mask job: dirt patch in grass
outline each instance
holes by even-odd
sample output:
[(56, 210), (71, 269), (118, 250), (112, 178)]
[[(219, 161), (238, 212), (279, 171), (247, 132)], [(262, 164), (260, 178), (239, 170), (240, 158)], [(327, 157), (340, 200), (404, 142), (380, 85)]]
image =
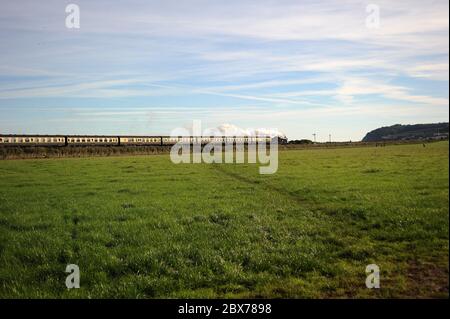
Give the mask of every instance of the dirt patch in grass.
[(442, 264), (442, 263), (435, 261), (422, 262), (413, 260), (409, 262), (407, 277), (409, 282), (408, 287), (408, 297), (413, 298), (449, 298), (449, 271), (448, 266)]

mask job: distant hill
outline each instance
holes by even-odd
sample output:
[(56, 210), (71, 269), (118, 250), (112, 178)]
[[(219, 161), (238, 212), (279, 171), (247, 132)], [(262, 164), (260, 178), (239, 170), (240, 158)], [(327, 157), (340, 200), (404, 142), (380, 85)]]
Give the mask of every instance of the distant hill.
[(365, 142), (388, 141), (389, 140), (411, 140), (434, 139), (448, 138), (449, 130), (449, 122), (445, 123), (423, 124), (408, 125), (404, 125), (398, 124), (392, 126), (386, 127), (382, 127), (374, 130), (366, 134), (362, 141)]

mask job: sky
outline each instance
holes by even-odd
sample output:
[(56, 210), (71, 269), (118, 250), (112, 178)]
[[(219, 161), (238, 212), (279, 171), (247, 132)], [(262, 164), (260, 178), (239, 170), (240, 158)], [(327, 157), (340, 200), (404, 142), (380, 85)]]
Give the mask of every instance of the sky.
[[(190, 128), (193, 120), (201, 120), (203, 128), (231, 125), (242, 128), (258, 128), (275, 129), (285, 133), (289, 139), (312, 138), (315, 132), (318, 142), (330, 139), (337, 141), (361, 140), (367, 132), (379, 127), (397, 124), (449, 122), (449, 1), (382, 0), (359, 1), (347, 0), (314, 1), (302, 0), (183, 0), (74, 0), (0, 1), (0, 133), (31, 134), (52, 134), (165, 135), (177, 128)], [(71, 3), (78, 5), (80, 12), (80, 28), (66, 28), (66, 6)]]

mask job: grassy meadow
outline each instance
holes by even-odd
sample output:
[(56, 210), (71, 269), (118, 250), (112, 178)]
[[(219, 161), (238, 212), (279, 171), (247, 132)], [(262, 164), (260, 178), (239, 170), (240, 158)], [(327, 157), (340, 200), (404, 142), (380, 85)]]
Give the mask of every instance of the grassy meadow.
[[(273, 175), (259, 175), (257, 164), (173, 164), (168, 155), (134, 156), (0, 161), (0, 298), (235, 298), (293, 297), (298, 298), (397, 298), (448, 297), (449, 211), (448, 142), (378, 147), (292, 150), (280, 152), (279, 171)], [(366, 289), (365, 267), (374, 262), (381, 269), (381, 289)], [(66, 264), (78, 264), (81, 274), (81, 288), (68, 290), (65, 285)]]

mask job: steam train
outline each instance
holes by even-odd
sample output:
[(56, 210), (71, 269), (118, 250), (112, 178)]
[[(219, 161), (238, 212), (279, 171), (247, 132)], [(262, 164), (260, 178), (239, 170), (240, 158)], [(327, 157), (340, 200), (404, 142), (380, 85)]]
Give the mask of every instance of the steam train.
[(173, 145), (179, 142), (189, 144), (230, 143), (241, 144), (269, 143), (274, 139), (278, 139), (278, 143), (283, 144), (288, 141), (281, 137), (259, 136), (181, 136), (177, 137), (171, 136), (108, 136), (82, 135), (0, 135), (0, 146), (168, 146)]

